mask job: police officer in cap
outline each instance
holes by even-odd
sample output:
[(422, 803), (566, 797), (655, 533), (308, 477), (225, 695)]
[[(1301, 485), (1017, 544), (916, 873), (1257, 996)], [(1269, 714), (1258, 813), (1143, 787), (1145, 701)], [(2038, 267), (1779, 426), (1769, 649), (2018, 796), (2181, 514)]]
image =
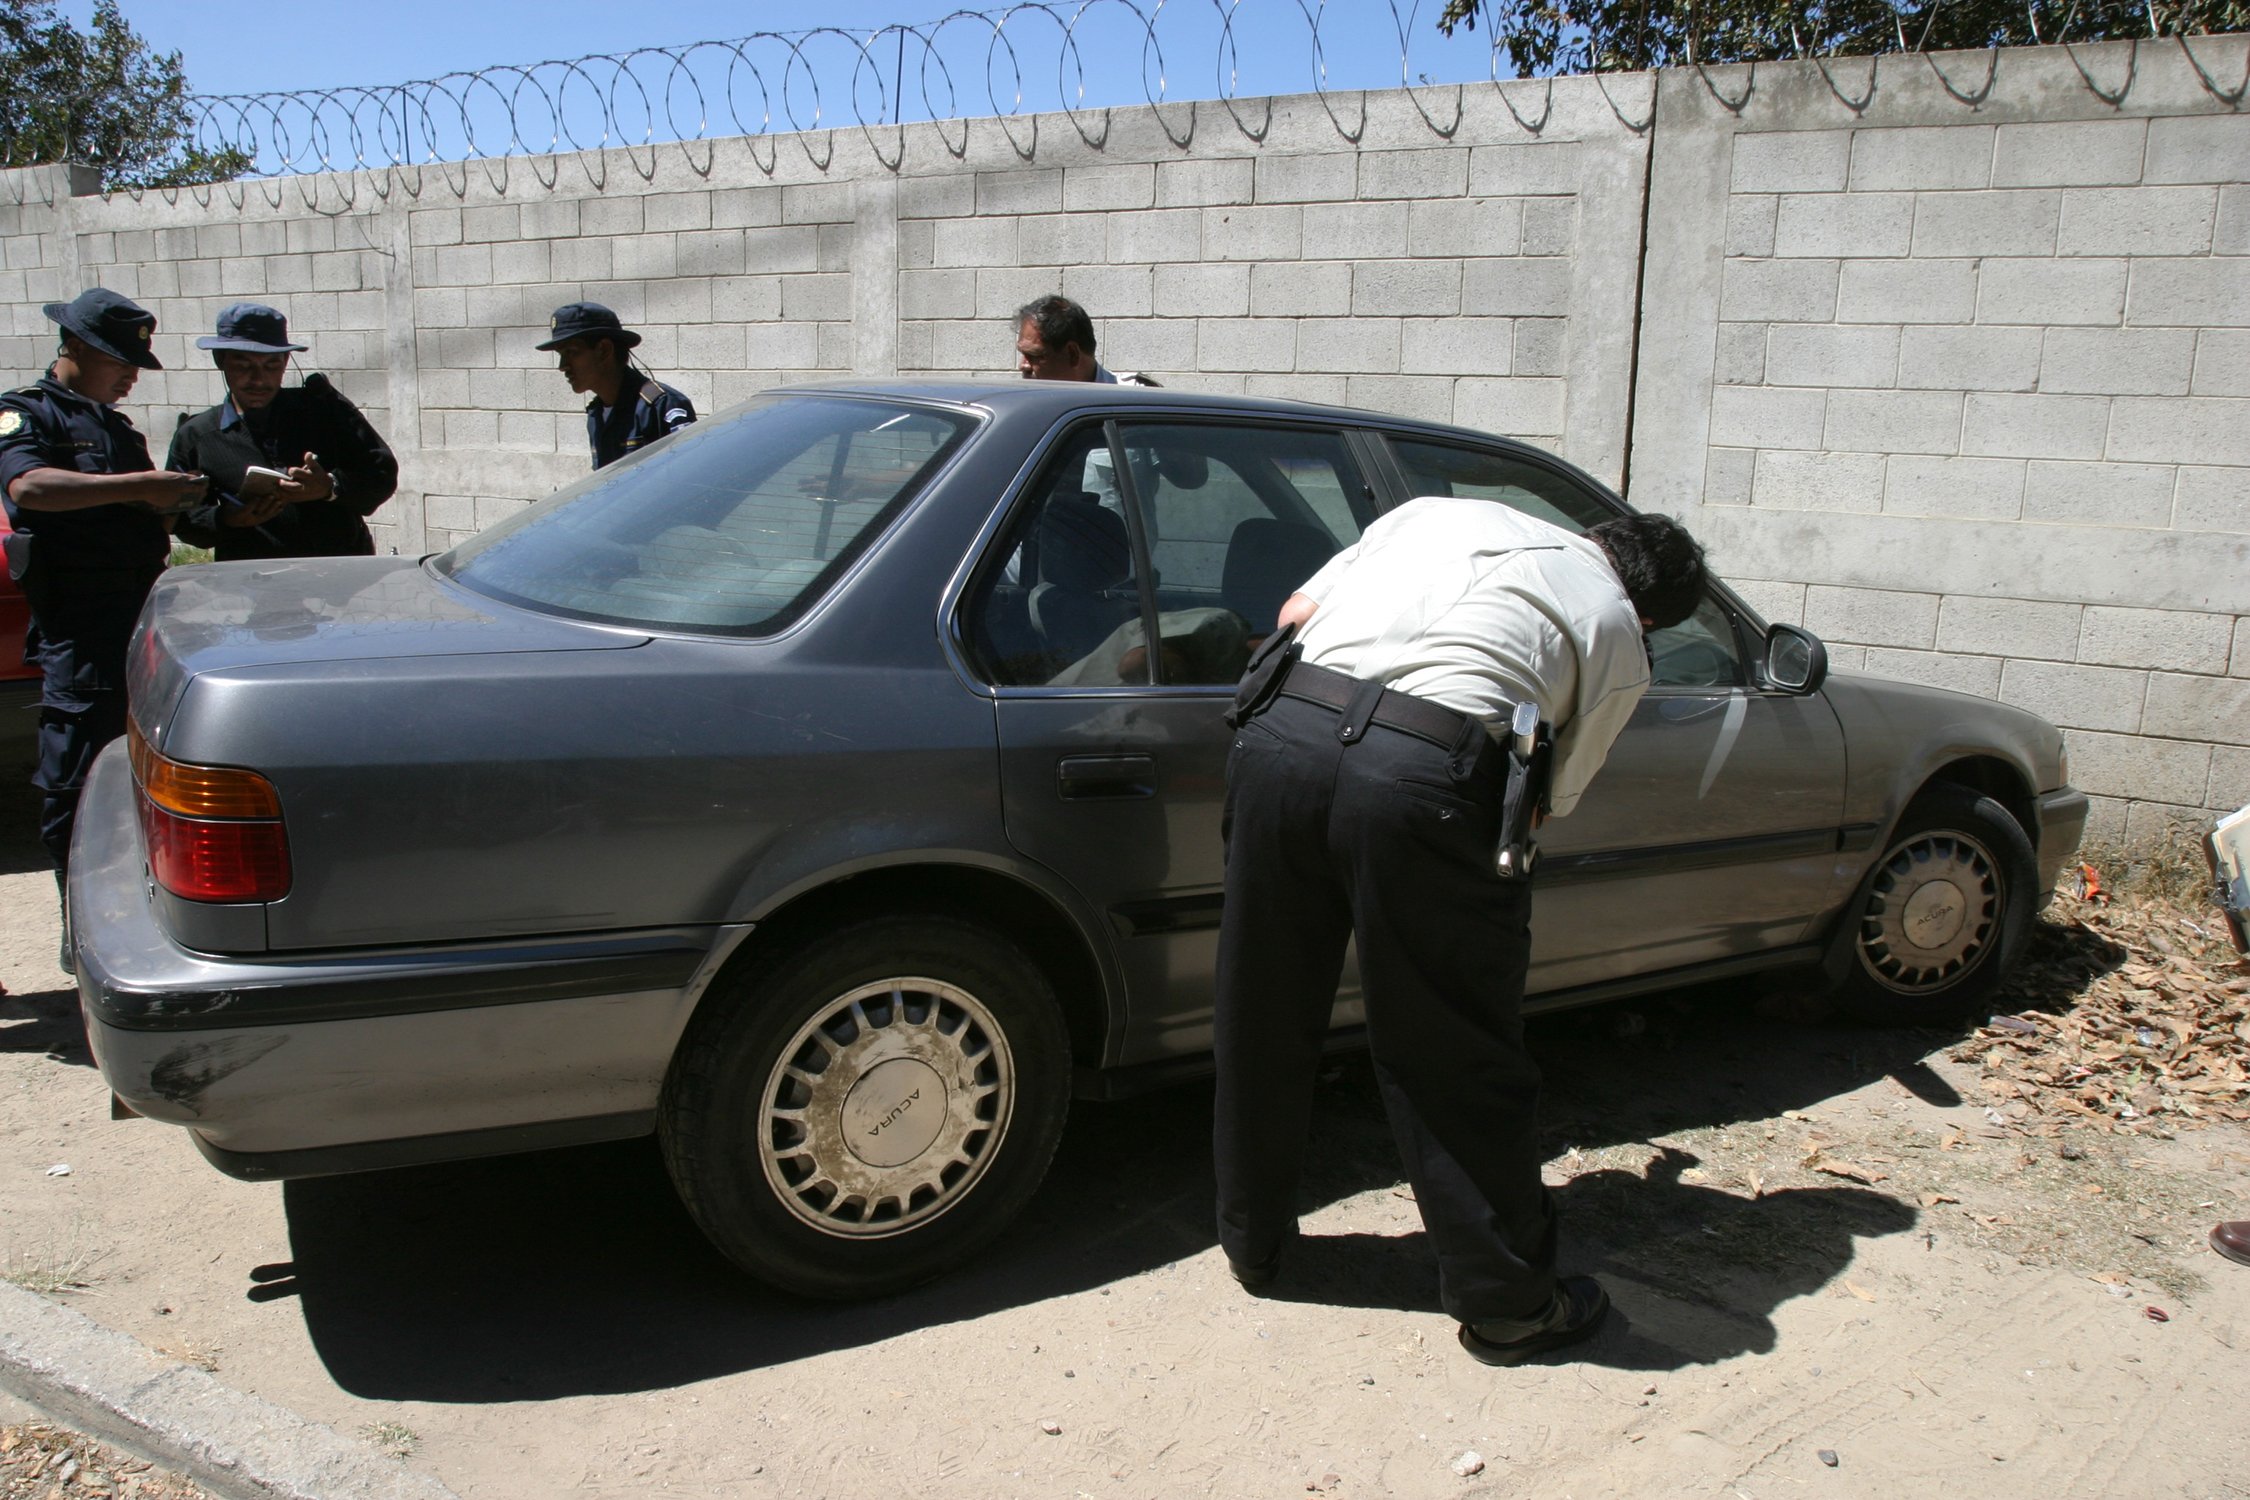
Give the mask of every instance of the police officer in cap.
[[(214, 550), (218, 559), (372, 555), (375, 546), (364, 519), (396, 491), (399, 465), (389, 448), (353, 404), (317, 371), (295, 389), (282, 386), (292, 354), (307, 347), (290, 341), (285, 315), (270, 306), (239, 302), (218, 315), (215, 335), (197, 339), (225, 376), (229, 396), (218, 405), (181, 422), (170, 445), (168, 463), (173, 469), (200, 472), (210, 480), (211, 493), (180, 520), (179, 535)], [(252, 466), (285, 474), (255, 490), (245, 485)]]
[[(126, 648), (144, 600), (169, 558), (171, 513), (202, 498), (206, 482), (198, 475), (154, 468), (144, 438), (114, 406), (130, 392), (141, 370), (163, 368), (150, 347), (156, 318), (128, 298), (99, 287), (43, 310), (62, 329), (59, 353), (44, 380), (0, 396), (0, 491), (13, 532), (7, 543), (7, 566), (26, 592), (31, 612), (25, 655), (44, 672), (36, 785), (45, 793), (40, 834), (63, 886), (80, 791), (97, 752), (126, 731)], [(66, 971), (75, 971), (65, 904), (61, 962)]]
[(586, 409), (593, 468), (598, 469), (697, 419), (688, 396), (633, 367), (629, 351), (641, 342), (641, 335), (623, 327), (614, 311), (599, 303), (581, 302), (563, 305), (551, 317), (550, 339), (536, 346), (540, 351), (554, 351), (573, 392), (592, 395)]

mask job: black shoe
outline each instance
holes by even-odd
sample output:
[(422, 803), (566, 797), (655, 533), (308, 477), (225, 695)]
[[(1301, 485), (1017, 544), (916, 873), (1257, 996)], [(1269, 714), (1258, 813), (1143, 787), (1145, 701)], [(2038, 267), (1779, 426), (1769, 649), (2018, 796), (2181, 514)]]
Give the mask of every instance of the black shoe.
[(1243, 1289), (1255, 1295), (1271, 1287), (1278, 1277), (1283, 1254), (1277, 1249), (1272, 1255), (1257, 1263), (1244, 1263), (1229, 1256), (1227, 1262), (1230, 1273)]
[(1559, 1280), (1551, 1307), (1542, 1315), (1526, 1320), (1497, 1320), (1459, 1326), (1459, 1341), (1471, 1356), (1488, 1365), (1511, 1366), (1593, 1336), (1609, 1313), (1610, 1301), (1600, 1284), (1591, 1277), (1577, 1276)]

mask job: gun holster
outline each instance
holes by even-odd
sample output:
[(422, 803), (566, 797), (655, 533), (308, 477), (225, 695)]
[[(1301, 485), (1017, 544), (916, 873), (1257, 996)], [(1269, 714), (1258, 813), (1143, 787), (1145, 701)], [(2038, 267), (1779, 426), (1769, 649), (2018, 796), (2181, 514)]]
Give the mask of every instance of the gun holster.
[(1296, 642), (1297, 626), (1292, 624), (1269, 635), (1252, 655), (1239, 682), (1234, 701), (1223, 717), (1230, 728), (1237, 728), (1264, 710), (1279, 693), (1289, 668), (1298, 658), (1300, 649)]
[(1532, 836), (1535, 816), (1546, 803), (1551, 774), (1552, 748), (1550, 725), (1537, 717), (1537, 704), (1519, 704), (1504, 744), (1507, 761), (1507, 777), (1502, 799), (1499, 840), (1495, 853), (1495, 872), (1503, 879), (1529, 879), (1538, 853)]

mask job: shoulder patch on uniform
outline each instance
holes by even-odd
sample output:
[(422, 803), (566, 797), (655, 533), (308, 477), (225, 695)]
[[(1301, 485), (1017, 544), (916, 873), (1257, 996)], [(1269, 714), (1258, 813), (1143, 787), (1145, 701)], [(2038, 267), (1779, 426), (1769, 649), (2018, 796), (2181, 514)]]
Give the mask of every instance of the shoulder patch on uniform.
[(23, 413), (13, 409), (0, 410), (0, 437), (11, 436), (22, 428), (24, 424)]
[(663, 421), (668, 427), (686, 424), (692, 421), (692, 414), (684, 408), (675, 407), (666, 411), (663, 415)]

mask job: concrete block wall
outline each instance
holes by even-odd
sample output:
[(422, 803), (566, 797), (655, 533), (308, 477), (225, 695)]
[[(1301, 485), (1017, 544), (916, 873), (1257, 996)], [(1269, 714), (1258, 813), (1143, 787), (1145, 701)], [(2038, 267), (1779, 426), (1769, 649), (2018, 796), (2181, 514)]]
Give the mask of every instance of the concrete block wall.
[(0, 321), (0, 360), (11, 381), (27, 381), (41, 374), (56, 348), (56, 329), (40, 310), (45, 303), (75, 294), (80, 268), (75, 259), (79, 247), (75, 237), (55, 231), (80, 194), (94, 190), (94, 175), (59, 166), (0, 172), (0, 301), (7, 309)]
[(2220, 92), (2246, 65), (2241, 37), (2170, 43), (1719, 69), (967, 121), (278, 180), (106, 200), (60, 168), (0, 174), (0, 347), (28, 377), (53, 347), (38, 305), (100, 280), (155, 309), (166, 372), (144, 378), (129, 408), (160, 456), (176, 416), (219, 399), (218, 376), (191, 342), (233, 300), (271, 300), (401, 453), (402, 493), (375, 518), (379, 545), (408, 553), (444, 548), (587, 472), (580, 403), (535, 346), (557, 304), (598, 299), (647, 336), (641, 354), (708, 414), (777, 383), (849, 375), (1012, 376), (1012, 308), (1058, 289), (1093, 309), (1106, 363), (1184, 385), (1389, 409), (1532, 438), (1693, 525), (1759, 608), (1826, 634), (1839, 663), (2029, 705), (2064, 725), (2104, 835), (2250, 799), (2250, 125)]
[(2250, 121), (2204, 83), (2195, 66), (2243, 68), (2236, 38), (2156, 45), (2027, 51), (1664, 75), (1656, 130), (1633, 498), (1686, 516), (1769, 615), (1821, 633), (1836, 664), (2023, 704), (2063, 726), (2100, 837), (2132, 839), (2250, 794), (2250, 258)]
[(286, 308), (297, 340), (315, 348), (309, 368), (323, 368), (387, 435), (399, 433), (384, 305), (389, 272), (370, 216), (215, 211), (187, 198), (156, 213), (118, 198), (104, 203), (86, 169), (41, 168), (0, 174), (0, 226), (14, 222), (32, 231), (5, 243), (26, 245), (22, 266), (12, 254), (0, 290), (8, 310), (0, 357), (15, 379), (36, 379), (56, 351), (57, 330), (41, 309), (98, 283), (133, 297), (159, 316), (152, 347), (166, 368), (140, 375), (126, 409), (146, 437), (155, 460), (162, 465), (177, 419), (217, 402), (224, 389), (209, 354), (193, 348), (194, 337), (211, 333), (218, 310), (240, 300), (270, 301)]
[(1493, 93), (1469, 95), (1460, 128), (1440, 138), (1410, 112), (1378, 110), (1356, 146), (1298, 100), (1262, 144), (1222, 133), (1190, 158), (1150, 141), (1152, 161), (1118, 163), (1116, 142), (1100, 159), (936, 176), (908, 184), (900, 206), (901, 369), (963, 376), (991, 371), (1010, 309), (1056, 289), (1099, 311), (1104, 362), (1189, 386), (1376, 407), (1511, 432), (1572, 453), (1615, 481), (1622, 457), (1621, 396), (1627, 365), (1632, 263), (1645, 147), (1610, 100), (1572, 89), (1568, 117), (1532, 136)]
[[(128, 406), (160, 455), (177, 415), (220, 399), (218, 375), (192, 342), (228, 303), (250, 297), (281, 305), (313, 352), (299, 362), (328, 370), (388, 435), (402, 457), (403, 491), (373, 522), (383, 548), (441, 549), (586, 472), (582, 405), (536, 348), (556, 305), (596, 299), (645, 336), (639, 354), (709, 414), (775, 384), (864, 373), (1014, 378), (1012, 309), (1042, 292), (1067, 291), (1094, 311), (1105, 363), (1191, 386), (1350, 402), (1520, 434), (1565, 452), (1615, 484), (1622, 477), (1650, 77), (1531, 84), (1520, 105), (1496, 90), (1466, 91), (1438, 131), (1408, 94), (1372, 94), (1342, 121), (1316, 96), (1092, 116), (941, 122), (871, 139), (847, 132), (265, 182), (107, 199), (0, 184), (0, 201), (24, 199), (18, 260), (79, 258), (74, 274), (136, 296), (158, 314), (164, 373), (146, 378)], [(35, 374), (51, 348), (37, 306), (74, 278), (51, 274), (14, 304), (16, 368)]]

